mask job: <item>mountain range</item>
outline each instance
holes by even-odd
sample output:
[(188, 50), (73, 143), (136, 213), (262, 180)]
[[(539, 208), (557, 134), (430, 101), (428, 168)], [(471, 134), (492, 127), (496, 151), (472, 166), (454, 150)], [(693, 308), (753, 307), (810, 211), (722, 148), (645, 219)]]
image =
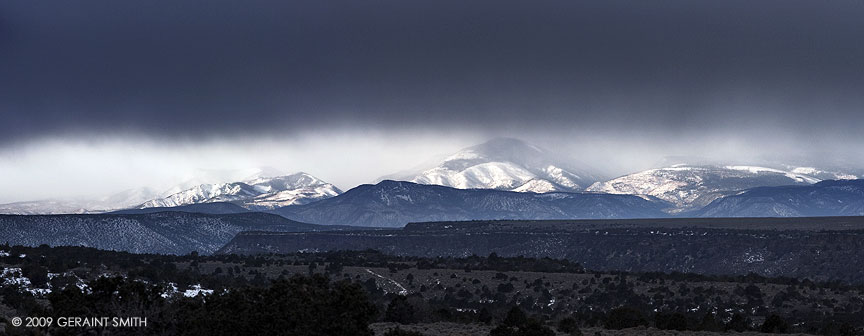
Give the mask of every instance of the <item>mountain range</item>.
[[(550, 151), (517, 139), (497, 138), (481, 144), (465, 148), (415, 169), (386, 176), (377, 184), (358, 186), (344, 193), (334, 185), (304, 172), (290, 174), (271, 168), (223, 171), (203, 169), (170, 188), (143, 187), (96, 199), (32, 201), (0, 205), (0, 213), (17, 214), (90, 213), (142, 214), (169, 211), (215, 214), (228, 214), (255, 211), (268, 211), (293, 219), (312, 223), (381, 226), (400, 226), (410, 222), (433, 220), (512, 219), (615, 218), (684, 216), (780, 216), (857, 214), (854, 205), (859, 194), (833, 192), (826, 180), (856, 179), (860, 174), (839, 169), (796, 166), (773, 163), (765, 166), (730, 164), (693, 160), (694, 164), (671, 164), (605, 180), (585, 163), (576, 163)], [(813, 192), (802, 194), (794, 187), (814, 187)]]

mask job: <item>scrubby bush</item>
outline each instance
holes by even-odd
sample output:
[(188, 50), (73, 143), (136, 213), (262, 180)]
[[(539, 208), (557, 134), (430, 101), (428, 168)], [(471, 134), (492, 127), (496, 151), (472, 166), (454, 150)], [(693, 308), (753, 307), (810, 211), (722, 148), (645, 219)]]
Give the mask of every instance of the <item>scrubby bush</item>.
[(527, 319), (524, 323), (518, 326), (507, 326), (502, 324), (491, 331), (490, 332), (489, 336), (555, 336), (555, 332), (551, 329), (543, 325), (539, 321), (532, 319)]
[(760, 328), (760, 332), (767, 333), (786, 333), (789, 329), (789, 325), (784, 319), (777, 315), (772, 314), (766, 319)]
[(575, 336), (582, 335), (581, 331), (579, 327), (578, 322), (575, 318), (571, 317), (567, 317), (561, 320), (560, 320), (557, 327), (558, 331), (571, 335)]
[(389, 322), (393, 322), (403, 324), (409, 324), (418, 322), (415, 313), (414, 307), (408, 302), (407, 297), (400, 295), (391, 300), (386, 310), (384, 320)]
[(644, 317), (641, 312), (635, 309), (627, 307), (620, 307), (610, 311), (607, 316), (604, 322), (604, 328), (609, 329), (618, 330), (627, 328), (631, 328), (639, 326), (647, 326), (648, 322)]
[(687, 318), (683, 314), (679, 313), (656, 313), (655, 316), (655, 324), (656, 328), (664, 330), (675, 330), (680, 331), (687, 330)]
[(425, 336), (421, 333), (416, 331), (410, 331), (402, 329), (398, 327), (396, 327), (396, 328), (388, 330), (388, 331), (384, 333), (384, 336)]
[(518, 327), (524, 325), (528, 320), (527, 316), (521, 309), (517, 307), (512, 307), (508, 312), (505, 318), (502, 322), (503, 325), (509, 327)]
[(727, 323), (725, 327), (726, 331), (733, 331), (742, 332), (750, 329), (750, 320), (741, 315), (736, 313), (732, 316), (731, 320)]

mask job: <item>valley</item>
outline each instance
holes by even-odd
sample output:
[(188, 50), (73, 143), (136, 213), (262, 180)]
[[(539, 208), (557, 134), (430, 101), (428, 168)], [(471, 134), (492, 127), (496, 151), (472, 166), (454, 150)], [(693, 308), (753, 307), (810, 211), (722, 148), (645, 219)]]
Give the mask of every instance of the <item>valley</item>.
[(848, 261), (864, 259), (864, 217), (826, 217), (822, 218), (767, 219), (753, 218), (731, 219), (693, 219), (562, 221), (492, 221), (412, 223), (400, 230), (285, 233), (271, 232), (242, 232), (218, 252), (231, 254), (292, 253), (299, 251), (317, 252), (372, 249), (399, 256), (434, 257), (439, 256), (462, 257), (495, 253), (499, 256), (567, 259), (592, 269), (640, 272), (680, 272), (710, 274), (780, 276), (825, 280), (864, 281), (864, 270), (848, 266)]

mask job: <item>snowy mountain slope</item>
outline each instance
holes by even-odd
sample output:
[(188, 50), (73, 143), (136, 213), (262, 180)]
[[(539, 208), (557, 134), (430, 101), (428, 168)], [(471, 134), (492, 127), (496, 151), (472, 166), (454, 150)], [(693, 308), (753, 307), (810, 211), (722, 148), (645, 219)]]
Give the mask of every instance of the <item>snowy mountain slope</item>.
[(151, 200), (140, 204), (137, 208), (174, 207), (193, 204), (221, 202), (232, 202), (252, 210), (270, 209), (290, 205), (307, 203), (318, 200), (335, 196), (342, 192), (338, 188), (315, 177), (302, 172), (290, 175), (274, 177), (258, 177), (242, 182), (219, 183), (213, 184), (201, 184), (165, 197)]
[(528, 192), (543, 193), (557, 191), (558, 187), (553, 183), (547, 180), (541, 179), (532, 179), (520, 186), (511, 190), (518, 192)]
[(853, 173), (843, 171), (835, 170), (825, 170), (817, 168), (811, 167), (800, 167), (789, 166), (788, 169), (791, 172), (797, 174), (801, 174), (809, 176), (823, 180), (851, 180), (861, 178)]
[(374, 185), (361, 185), (335, 197), (309, 204), (284, 207), (271, 211), (291, 219), (318, 224), (393, 227), (399, 227), (411, 222), (456, 220), (507, 219), (566, 219), (589, 218), (646, 218), (667, 216), (660, 210), (670, 205), (655, 198), (645, 199), (629, 195), (554, 192), (541, 194), (483, 189), (458, 189), (444, 186), (419, 184), (408, 182), (387, 180)]
[(811, 185), (783, 186), (754, 188), (729, 196), (718, 199), (694, 214), (700, 217), (803, 217), (826, 216), (864, 216), (864, 180), (827, 180)]
[(404, 180), (422, 184), (447, 186), (462, 189), (487, 189), (508, 190), (524, 192), (580, 191), (598, 179), (589, 172), (571, 167), (557, 161), (552, 154), (545, 150), (517, 139), (505, 138), (496, 138), (482, 144), (466, 148), (445, 158), (431, 167), (427, 167), (418, 171), (400, 173), (383, 177), (379, 180)]
[(648, 195), (667, 201), (676, 206), (666, 211), (673, 213), (682, 212), (700, 208), (723, 196), (731, 195), (746, 189), (763, 186), (802, 185), (807, 185), (821, 181), (809, 175), (776, 169), (756, 166), (698, 166), (681, 164), (670, 167), (648, 170), (619, 177), (608, 181), (595, 183), (586, 190), (590, 191), (617, 194)]
[(242, 182), (234, 182), (232, 183), (206, 184), (199, 185), (163, 198), (151, 200), (142, 204), (139, 208), (164, 207), (173, 207), (192, 204), (216, 202), (227, 202), (250, 199), (261, 194), (251, 186)]

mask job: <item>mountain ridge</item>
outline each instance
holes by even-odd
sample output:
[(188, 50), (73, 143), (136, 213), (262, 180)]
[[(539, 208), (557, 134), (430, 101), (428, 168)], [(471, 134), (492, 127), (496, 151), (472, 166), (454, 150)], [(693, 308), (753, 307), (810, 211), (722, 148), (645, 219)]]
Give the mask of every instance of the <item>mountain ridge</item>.
[(674, 166), (651, 169), (622, 176), (606, 181), (596, 183), (586, 189), (588, 191), (618, 194), (647, 195), (659, 198), (671, 203), (675, 206), (669, 209), (669, 213), (680, 213), (700, 209), (714, 200), (752, 188), (766, 186), (799, 185), (809, 185), (820, 181), (820, 179), (804, 174), (758, 166), (732, 165), (697, 165), (679, 164)]
[(211, 184), (202, 184), (159, 199), (154, 199), (143, 203), (135, 207), (141, 209), (150, 208), (175, 207), (196, 204), (224, 202), (234, 203), (250, 210), (266, 210), (289, 205), (304, 204), (326, 198), (335, 196), (342, 193), (340, 189), (329, 183), (303, 172), (299, 172), (290, 175), (271, 177), (257, 177), (246, 181)]
[(855, 180), (828, 180), (805, 186), (785, 186), (752, 188), (714, 201), (705, 207), (693, 213), (694, 216), (703, 217), (805, 217), (828, 216), (864, 216), (864, 178)]
[(344, 229), (338, 226), (323, 226), (293, 221), (273, 214), (261, 213), (224, 214), (218, 215), (181, 212), (158, 212), (146, 214), (97, 214), (75, 215), (0, 215), (0, 237), (11, 244), (34, 246), (45, 244), (53, 246), (81, 246), (138, 253), (185, 254), (195, 251), (204, 254), (214, 253), (238, 233), (244, 231), (268, 231), (291, 232)]
[(436, 185), (427, 185), (403, 181), (386, 180), (373, 185), (369, 184), (358, 186), (338, 196), (303, 205), (283, 207), (270, 211), (291, 219), (319, 224), (336, 224), (362, 226), (397, 227), (409, 222), (453, 220), (508, 219), (550, 219), (666, 217), (660, 209), (669, 206), (665, 202), (655, 199), (649, 200), (629, 195), (612, 195), (592, 193), (573, 193), (557, 192), (543, 193), (519, 192), (484, 189), (461, 189)]

